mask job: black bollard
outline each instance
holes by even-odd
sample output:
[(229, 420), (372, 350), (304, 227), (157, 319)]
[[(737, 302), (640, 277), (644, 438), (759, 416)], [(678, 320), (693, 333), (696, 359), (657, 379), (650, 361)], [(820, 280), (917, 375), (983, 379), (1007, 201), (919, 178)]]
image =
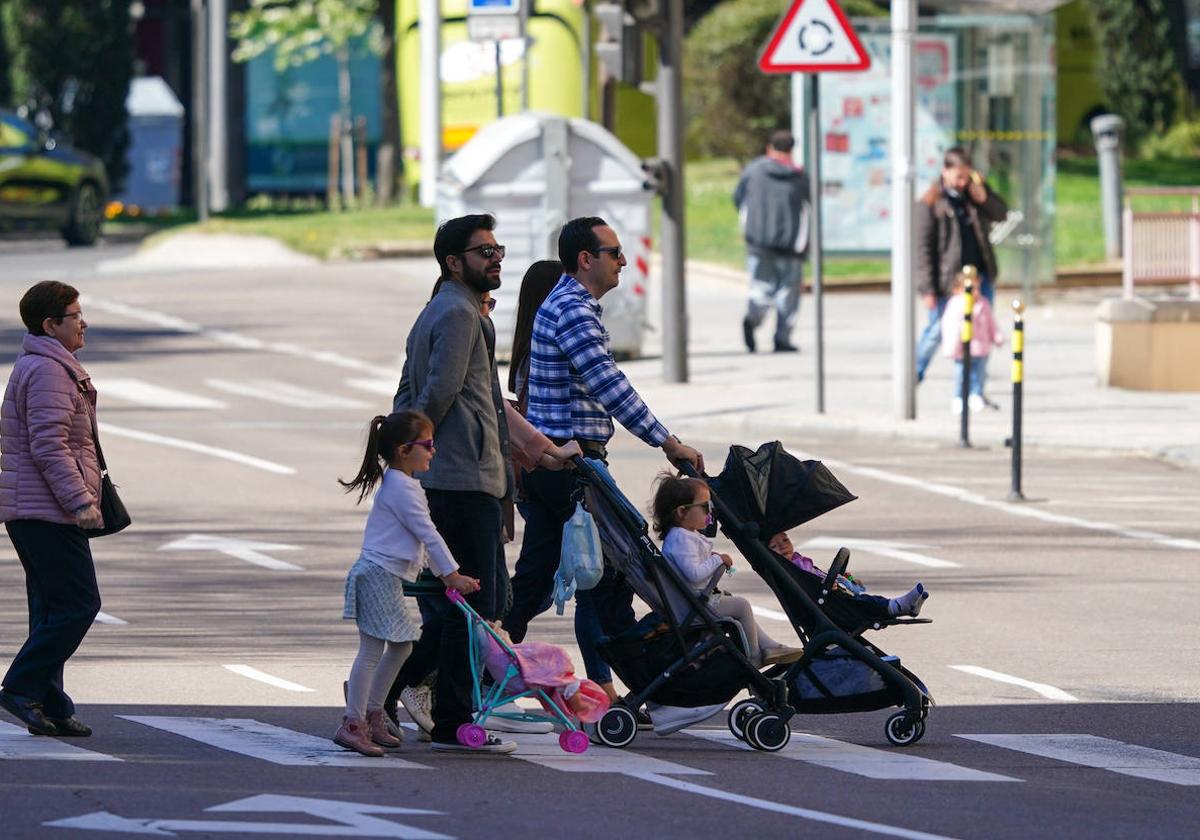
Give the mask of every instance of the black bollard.
[(1012, 372), (1013, 395), (1012, 434), (1010, 442), (1012, 451), (1011, 488), (1008, 497), (1010, 501), (1025, 501), (1021, 488), (1022, 478), (1022, 455), (1023, 361), (1024, 329), (1023, 316), (1024, 304), (1019, 298), (1013, 300), (1012, 305), (1014, 312), (1014, 324), (1012, 344), (1013, 353)]
[(961, 330), (962, 354), (960, 393), (960, 447), (969, 448), (971, 444), (969, 438), (969, 392), (971, 377), (971, 354), (970, 349), (973, 333), (972, 321), (974, 281), (977, 272), (973, 266), (965, 266), (963, 272), (966, 276), (964, 283), (964, 312)]

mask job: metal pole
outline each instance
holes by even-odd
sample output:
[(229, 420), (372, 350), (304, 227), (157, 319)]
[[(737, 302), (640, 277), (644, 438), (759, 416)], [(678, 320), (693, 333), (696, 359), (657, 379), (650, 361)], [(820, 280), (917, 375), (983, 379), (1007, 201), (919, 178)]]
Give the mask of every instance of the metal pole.
[(960, 447), (968, 448), (971, 446), (969, 438), (969, 391), (971, 379), (971, 344), (973, 335), (974, 269), (970, 266), (964, 266), (964, 273), (968, 274), (963, 288), (964, 308), (960, 337), (961, 341), (960, 411)]
[(916, 0), (892, 0), (891, 78), (892, 210), (892, 250), (891, 273), (893, 360), (892, 371), (894, 410), (900, 419), (916, 419), (916, 405), (914, 367), (916, 335), (913, 290), (913, 206), (915, 199), (914, 122), (914, 77), (913, 42), (916, 26)]
[(441, 142), (441, 84), (440, 69), (441, 41), (440, 37), (441, 17), (439, 0), (420, 0), (419, 14), (420, 64), (420, 132), (421, 142), (419, 203), (425, 207), (433, 207), (436, 202), (437, 187), (442, 149)]
[(210, 190), (210, 209), (214, 212), (220, 212), (229, 208), (228, 176), (227, 79), (228, 43), (227, 39), (228, 21), (227, 0), (208, 0), (208, 73), (209, 77), (208, 98), (208, 167)]
[(806, 133), (809, 145), (806, 157), (808, 164), (811, 189), (811, 206), (809, 236), (815, 318), (816, 382), (816, 413), (825, 413), (824, 343), (823, 324), (823, 256), (821, 210), (822, 206), (821, 146), (819, 89), (819, 74), (810, 74), (808, 95), (806, 105), (808, 112), (808, 129)]
[(497, 39), (494, 43), (495, 65), (496, 95), (497, 118), (502, 118), (504, 115), (503, 92), (503, 78), (501, 48), (501, 40)]
[(807, 78), (805, 74), (795, 73), (790, 75), (791, 85), (791, 130), (796, 142), (793, 154), (793, 162), (799, 166), (807, 166), (810, 156), (807, 117), (808, 113), (807, 104)]
[(664, 165), (666, 185), (662, 200), (662, 222), (661, 226), (663, 283), (662, 314), (664, 379), (672, 384), (688, 382), (687, 349), (688, 332), (685, 283), (683, 115), (682, 102), (681, 57), (683, 40), (683, 0), (664, 0), (661, 6), (661, 23), (657, 80), (657, 139), (658, 151)]
[(1012, 435), (1010, 443), (1012, 448), (1012, 479), (1010, 492), (1007, 498), (1011, 501), (1023, 501), (1025, 498), (1022, 491), (1022, 430), (1023, 396), (1023, 350), (1024, 340), (1023, 303), (1019, 298), (1012, 301), (1012, 307), (1014, 311), (1014, 325), (1012, 345), (1013, 352), (1012, 371), (1013, 395)]
[(203, 222), (209, 217), (207, 156), (207, 108), (208, 104), (207, 91), (207, 21), (204, 0), (191, 0), (192, 52), (192, 155), (193, 201), (198, 219)]

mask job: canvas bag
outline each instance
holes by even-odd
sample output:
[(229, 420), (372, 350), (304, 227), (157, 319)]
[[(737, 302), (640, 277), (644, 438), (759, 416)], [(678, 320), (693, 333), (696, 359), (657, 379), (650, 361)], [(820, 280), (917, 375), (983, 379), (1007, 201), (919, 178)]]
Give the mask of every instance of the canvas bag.
[(599, 532), (593, 517), (584, 507), (582, 502), (577, 502), (575, 511), (563, 527), (559, 566), (555, 575), (553, 596), (557, 615), (563, 615), (565, 604), (577, 590), (590, 590), (598, 584), (604, 572), (604, 561)]

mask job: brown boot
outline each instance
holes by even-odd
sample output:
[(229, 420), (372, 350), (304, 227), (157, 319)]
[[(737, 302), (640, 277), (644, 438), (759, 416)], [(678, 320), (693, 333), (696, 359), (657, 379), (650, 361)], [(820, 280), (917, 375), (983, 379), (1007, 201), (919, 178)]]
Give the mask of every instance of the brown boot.
[(334, 743), (369, 757), (384, 757), (384, 751), (371, 741), (367, 722), (363, 720), (344, 717), (342, 723), (333, 738)]
[(399, 748), (403, 742), (389, 731), (383, 709), (374, 710), (368, 710), (366, 720), (370, 738), (377, 745), (389, 748)]

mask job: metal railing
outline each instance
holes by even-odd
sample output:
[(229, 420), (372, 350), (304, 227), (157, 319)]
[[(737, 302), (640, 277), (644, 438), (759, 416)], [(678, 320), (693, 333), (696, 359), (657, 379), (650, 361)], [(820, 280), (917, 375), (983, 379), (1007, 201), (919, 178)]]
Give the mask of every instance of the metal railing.
[[(1138, 282), (1160, 284), (1190, 283), (1190, 299), (1200, 300), (1200, 187), (1158, 187), (1154, 188), (1128, 188), (1125, 193), (1122, 223), (1123, 249), (1123, 289), (1125, 298), (1134, 298), (1134, 285)], [(1146, 196), (1190, 197), (1191, 211), (1133, 211), (1131, 198)]]

